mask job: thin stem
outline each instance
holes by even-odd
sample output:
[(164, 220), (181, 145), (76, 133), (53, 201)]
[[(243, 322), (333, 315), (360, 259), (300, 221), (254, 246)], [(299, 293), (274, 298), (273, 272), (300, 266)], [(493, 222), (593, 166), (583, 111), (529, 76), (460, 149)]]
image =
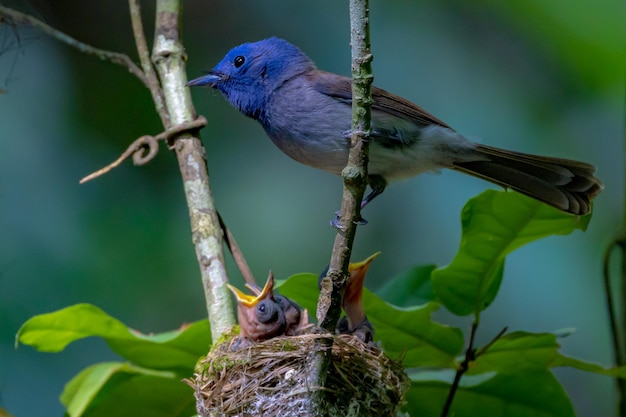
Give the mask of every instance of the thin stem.
[(218, 213), (218, 219), (224, 235), (224, 240), (248, 287), (257, 288), (256, 281), (252, 272), (232, 233), (228, 228), (219, 212)]
[(509, 327), (504, 327), (489, 343), (477, 351), (475, 355), (475, 359), (486, 353), (493, 344), (503, 336), (507, 332), (508, 328)]
[[(620, 332), (617, 314), (617, 309), (614, 300), (614, 295), (612, 289), (610, 275), (610, 262), (611, 254), (615, 252), (615, 248), (619, 250), (621, 254), (621, 275), (620, 290), (622, 297), (621, 302), (622, 320), (626, 321), (626, 306), (626, 238), (620, 238), (611, 242), (604, 255), (603, 262), (603, 280), (605, 289), (607, 304), (607, 308), (611, 331), (615, 362), (616, 367), (626, 366), (626, 328)], [(616, 381), (618, 393), (618, 415), (622, 416), (626, 415), (626, 380), (617, 377)]]
[[(623, 226), (622, 237), (620, 246), (621, 252), (621, 269), (620, 274), (621, 276), (619, 281), (621, 297), (621, 304), (620, 315), (622, 326), (622, 332), (621, 345), (623, 349), (622, 352), (622, 361), (617, 365), (626, 366), (626, 343), (626, 236), (626, 209), (626, 193), (624, 196), (624, 203), (622, 207), (623, 213)], [(622, 378), (617, 378), (618, 394), (618, 415), (622, 416), (626, 416), (626, 381)], [(626, 128), (624, 131), (624, 138), (626, 141)]]
[(143, 83), (150, 89), (150, 86), (147, 77), (139, 67), (126, 55), (121, 53), (109, 51), (97, 48), (79, 41), (53, 28), (47, 24), (31, 16), (0, 5), (0, 22), (18, 25), (29, 25), (39, 29), (53, 38), (66, 44), (86, 54), (95, 56), (99, 58), (125, 67)]
[(441, 417), (447, 417), (449, 413), (455, 395), (458, 389), (462, 375), (469, 369), (470, 364), (475, 358), (476, 352), (474, 348), (474, 341), (478, 326), (478, 322), (474, 321), (471, 328), (470, 337), (464, 360), (460, 363), (456, 373), (441, 414)]
[(623, 250), (626, 245), (625, 241), (619, 239), (613, 241), (606, 250), (603, 259), (603, 281), (605, 289), (607, 304), (607, 311), (609, 319), (616, 366), (620, 366), (624, 365), (626, 353), (623, 351), (617, 317), (610, 277), (610, 261), (611, 255), (617, 247)]
[(145, 74), (149, 90), (152, 96), (156, 108), (163, 125), (166, 129), (171, 127), (170, 117), (165, 106), (165, 101), (161, 87), (150, 57), (150, 52), (147, 43), (143, 26), (141, 11), (139, 0), (129, 0), (129, 8), (134, 38), (143, 72)]
[(475, 340), (479, 323), (477, 316), (472, 324), (469, 341), (464, 360), (460, 363), (456, 373), (441, 414), (441, 417), (447, 417), (450, 411), (451, 406), (456, 393), (458, 390), (462, 376), (468, 371), (471, 364), (474, 361), (480, 356), (486, 353), (492, 345), (504, 335), (508, 328), (506, 327), (501, 330), (487, 345), (478, 350), (474, 348)]
[(372, 98), (371, 94), (372, 74), (369, 34), (369, 7), (368, 0), (350, 0), (351, 43), (352, 51), (352, 123), (351, 140), (352, 144), (347, 165), (342, 172), (343, 183), (344, 183), (341, 208), (338, 220), (338, 229), (335, 239), (327, 277), (322, 282), (317, 314), (318, 322), (321, 327), (329, 331), (333, 331), (341, 312), (342, 295), (348, 278), (348, 268), (357, 226), (361, 218), (360, 208), (367, 182), (368, 144), (367, 140), (370, 132)]
[[(622, 336), (621, 340), (622, 352), (621, 362), (616, 365), (621, 366), (626, 366), (626, 352), (623, 351), (626, 349), (626, 240), (622, 239), (621, 244), (619, 245), (621, 252), (621, 277), (620, 281), (621, 303)], [(617, 378), (618, 396), (618, 416), (626, 416), (626, 380), (622, 378)]]

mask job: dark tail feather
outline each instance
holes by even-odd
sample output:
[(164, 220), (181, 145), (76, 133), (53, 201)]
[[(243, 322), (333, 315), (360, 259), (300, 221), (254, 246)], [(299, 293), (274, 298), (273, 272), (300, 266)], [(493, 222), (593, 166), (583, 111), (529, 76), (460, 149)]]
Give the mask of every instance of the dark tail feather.
[(594, 166), (583, 162), (565, 159), (540, 156), (509, 151), (483, 145), (477, 144), (475, 150), (478, 155), (478, 159), (470, 161), (460, 161), (454, 164), (452, 168), (514, 190), (566, 212), (578, 215), (589, 214), (591, 206), (590, 202), (604, 187), (594, 174), (596, 170)]

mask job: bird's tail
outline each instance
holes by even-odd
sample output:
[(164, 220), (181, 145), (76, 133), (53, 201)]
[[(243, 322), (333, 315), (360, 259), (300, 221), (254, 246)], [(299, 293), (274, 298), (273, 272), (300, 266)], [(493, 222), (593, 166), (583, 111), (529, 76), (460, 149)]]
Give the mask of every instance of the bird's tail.
[(602, 183), (594, 176), (596, 169), (593, 165), (573, 160), (533, 155), (510, 151), (484, 145), (476, 144), (475, 151), (479, 154), (476, 160), (455, 162), (451, 168), (514, 190), (566, 212), (578, 215), (589, 214), (591, 206), (590, 202), (603, 188)]

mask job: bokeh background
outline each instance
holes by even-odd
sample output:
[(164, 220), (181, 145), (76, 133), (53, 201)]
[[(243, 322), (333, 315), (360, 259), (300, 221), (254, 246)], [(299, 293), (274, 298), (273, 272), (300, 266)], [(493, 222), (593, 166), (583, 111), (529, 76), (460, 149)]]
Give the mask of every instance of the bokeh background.
[[(101, 340), (83, 340), (56, 354), (39, 353), (28, 347), (14, 348), (14, 334), (28, 317), (87, 301), (143, 332), (166, 331), (207, 315), (175, 156), (163, 149), (155, 161), (139, 169), (127, 163), (104, 177), (79, 187), (78, 179), (115, 159), (135, 137), (162, 131), (148, 93), (125, 69), (81, 54), (32, 29), (0, 26), (0, 211), (0, 405), (16, 416), (63, 415), (58, 398), (66, 382), (86, 365), (116, 358)], [(606, 188), (596, 201), (594, 217), (587, 232), (545, 239), (518, 250), (508, 259), (500, 295), (482, 317), (479, 342), (490, 340), (502, 327), (539, 332), (574, 327), (577, 332), (561, 341), (564, 353), (610, 366), (612, 355), (600, 273), (603, 250), (623, 227), (624, 175), (624, 4), (620, 0), (416, 1), (371, 1), (371, 33), (376, 85), (414, 101), (474, 140), (520, 151), (579, 159), (595, 164)], [(210, 121), (203, 133), (216, 202), (257, 276), (264, 277), (270, 267), (280, 279), (299, 272), (320, 272), (328, 262), (334, 233), (327, 223), (340, 203), (340, 179), (295, 163), (275, 149), (256, 123), (240, 115), (212, 90), (198, 89), (192, 91), (197, 110)], [(275, 35), (299, 45), (322, 69), (350, 75), (348, 4), (337, 0), (295, 1), (185, 1), (184, 34), (190, 79), (211, 68), (233, 45)], [(383, 252), (371, 268), (366, 285), (375, 291), (387, 278), (418, 264), (447, 264), (455, 254), (460, 236), (459, 213), (465, 201), (490, 185), (450, 171), (393, 184), (365, 213), (370, 225), (359, 229), (354, 256), (361, 259), (378, 250)], [(29, 0), (2, 3), (27, 11), (74, 37), (96, 46), (136, 56), (125, 2)], [(613, 413), (616, 395), (610, 378), (556, 369), (580, 416), (607, 416)], [(152, 1), (144, 2), (146, 30), (151, 38), (154, 11)], [(435, 319), (469, 329), (469, 321), (439, 313)], [(236, 285), (241, 280), (231, 261), (228, 266)]]

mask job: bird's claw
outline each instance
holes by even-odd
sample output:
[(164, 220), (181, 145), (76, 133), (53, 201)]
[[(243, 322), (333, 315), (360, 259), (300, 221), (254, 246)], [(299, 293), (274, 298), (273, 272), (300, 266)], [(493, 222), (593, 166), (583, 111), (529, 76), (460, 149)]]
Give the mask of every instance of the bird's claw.
[(368, 221), (362, 217), (360, 216), (358, 220), (354, 222), (356, 223), (354, 224), (360, 225), (364, 225), (368, 224)]
[[(335, 213), (335, 217), (334, 218), (330, 220), (330, 224), (332, 227), (341, 231), (345, 230), (345, 228), (341, 225), (340, 220), (340, 211), (336, 211)], [(360, 216), (359, 219), (354, 222), (354, 224), (359, 225), (364, 225), (369, 224), (367, 220)]]
[(340, 224), (340, 211), (336, 211), (335, 213), (335, 217), (329, 221), (331, 226), (332, 227), (340, 231), (344, 231), (344, 227)]

